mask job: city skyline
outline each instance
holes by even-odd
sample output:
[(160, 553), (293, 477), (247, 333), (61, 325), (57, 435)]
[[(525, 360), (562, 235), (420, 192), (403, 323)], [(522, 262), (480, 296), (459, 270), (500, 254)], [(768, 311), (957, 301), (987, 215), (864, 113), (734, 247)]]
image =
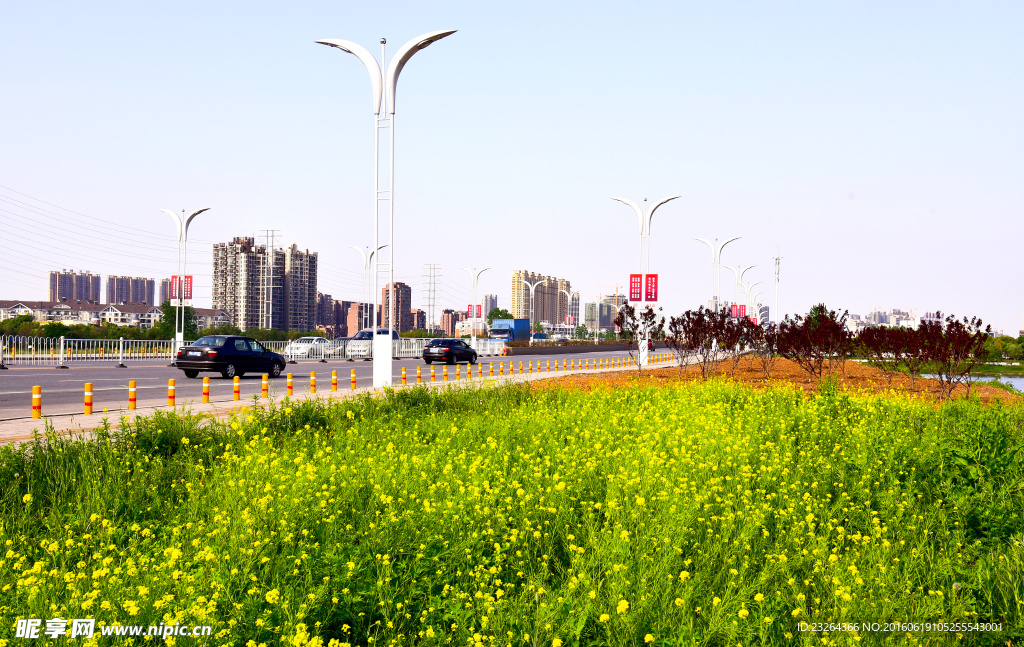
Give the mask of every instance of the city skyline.
[[(259, 6), (240, 13), (231, 4), (208, 9), (201, 24), (191, 19), (196, 6), (119, 8), (66, 6), (57, 16), (34, 4), (11, 7), (0, 30), (0, 71), (14, 100), (0, 106), (6, 154), (0, 157), (0, 222), (10, 237), (1, 266), (0, 299), (44, 299), (46, 272), (69, 263), (104, 275), (166, 277), (174, 273), (175, 236), (157, 209), (197, 205), (215, 208), (190, 231), (188, 274), (196, 275), (196, 302), (212, 305), (211, 243), (268, 227), (282, 227), (284, 238), (321, 251), (319, 289), (341, 299), (361, 301), (361, 270), (347, 245), (370, 245), (369, 220), (365, 72), (321, 53), (313, 40), (339, 36), (370, 45), (385, 35), (392, 43), (436, 27), (460, 29), (402, 79), (406, 111), (398, 164), (404, 188), (396, 222), (396, 279), (413, 287), (413, 307), (424, 308), (421, 267), (441, 262), (438, 308), (464, 308), (473, 298), (458, 266), (494, 267), (480, 278), (479, 293), (507, 294), (508, 276), (522, 266), (573, 278), (583, 302), (594, 302), (607, 285), (625, 284), (635, 262), (635, 226), (608, 196), (683, 196), (659, 209), (653, 226), (651, 271), (658, 273), (666, 315), (708, 301), (707, 254), (692, 237), (742, 237), (722, 254), (725, 265), (758, 265), (747, 277), (768, 287), (762, 301), (774, 307), (772, 257), (781, 254), (780, 313), (804, 312), (816, 302), (862, 314), (876, 306), (977, 315), (1001, 330), (1018, 330), (1024, 305), (1013, 292), (1024, 197), (1017, 186), (1024, 164), (1020, 154), (1024, 46), (1017, 37), (1024, 9), (1008, 2), (970, 8), (947, 5), (924, 12), (883, 6), (745, 7), (643, 4), (626, 11), (601, 3), (582, 13), (560, 6), (533, 21), (536, 4), (512, 13), (462, 2), (438, 8), (407, 4), (386, 18), (369, 9), (316, 3), (286, 12)], [(422, 248), (420, 222), (465, 229), (483, 243), (444, 253)], [(542, 63), (548, 47), (579, 49), (603, 37), (623, 44), (564, 62), (556, 74)], [(172, 54), (141, 33), (179, 33), (195, 46)], [(570, 125), (545, 115), (552, 95), (566, 97), (575, 115)], [(244, 34), (262, 38), (267, 47), (240, 57), (232, 37)], [(631, 98), (644, 88), (656, 88), (656, 118)], [(200, 104), (153, 102), (167, 94), (205, 97)], [(983, 268), (982, 278), (943, 269), (952, 256), (958, 266)], [(537, 48), (486, 47), (514, 40), (542, 44)], [(985, 239), (963, 236), (968, 228), (1001, 233)], [(69, 94), (80, 99), (75, 109), (58, 108)], [(461, 115), (462, 104), (484, 107)]]

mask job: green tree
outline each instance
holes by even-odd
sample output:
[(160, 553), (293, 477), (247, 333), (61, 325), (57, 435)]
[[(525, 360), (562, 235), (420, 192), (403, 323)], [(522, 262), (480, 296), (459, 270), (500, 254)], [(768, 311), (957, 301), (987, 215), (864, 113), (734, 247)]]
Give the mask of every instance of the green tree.
[(21, 315), (11, 319), (0, 321), (0, 334), (9, 335), (16, 335), (23, 334), (19, 332), (26, 324), (30, 325), (34, 323), (32, 315)]
[(513, 319), (512, 314), (508, 310), (495, 307), (487, 314), (487, 321), (489, 328), (495, 319)]
[(44, 337), (55, 338), (62, 337), (70, 337), (71, 328), (60, 322), (49, 322), (44, 325), (41, 332)]
[[(162, 318), (149, 332), (148, 337), (156, 339), (173, 339), (175, 335), (175, 312), (178, 308), (171, 305), (168, 299), (161, 304)], [(195, 340), (198, 335), (198, 329), (196, 321), (196, 310), (190, 306), (184, 306), (182, 310), (184, 317), (184, 338)]]
[(581, 340), (586, 340), (591, 337), (589, 329), (584, 325), (579, 325), (575, 330), (573, 335), (574, 339)]

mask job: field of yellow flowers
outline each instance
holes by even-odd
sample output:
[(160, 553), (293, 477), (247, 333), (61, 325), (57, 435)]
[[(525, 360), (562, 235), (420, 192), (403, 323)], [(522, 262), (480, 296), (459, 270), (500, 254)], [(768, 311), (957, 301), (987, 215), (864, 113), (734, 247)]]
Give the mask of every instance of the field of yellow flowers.
[[(759, 391), (722, 379), (667, 388), (632, 388), (584, 393), (514, 386), (433, 393), (418, 389), (344, 402), (281, 403), (273, 408), (245, 411), (228, 422), (164, 414), (91, 441), (52, 440), (0, 451), (0, 646), (22, 644), (13, 634), (18, 618), (92, 618), (105, 625), (211, 624), (213, 637), (167, 639), (179, 645), (573, 645), (996, 644), (1018, 643), (1024, 594), (1022, 406), (959, 401), (941, 405), (894, 396), (852, 395), (825, 388), (815, 396), (782, 386)], [(809, 632), (823, 623), (873, 623), (883, 628)]]

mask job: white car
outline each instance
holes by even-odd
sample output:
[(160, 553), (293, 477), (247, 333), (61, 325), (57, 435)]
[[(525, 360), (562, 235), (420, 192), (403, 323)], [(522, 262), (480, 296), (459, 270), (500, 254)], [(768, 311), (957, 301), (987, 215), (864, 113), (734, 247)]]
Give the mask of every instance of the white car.
[(327, 338), (310, 336), (311, 337), (301, 337), (293, 341), (286, 346), (282, 354), (289, 358), (298, 357), (322, 357), (324, 352), (328, 346), (328, 342)]
[[(372, 356), (373, 328), (368, 328), (360, 331), (347, 342), (346, 347), (346, 354), (349, 360), (359, 359), (370, 360)], [(391, 331), (392, 337), (393, 357), (397, 357), (398, 351), (399, 335), (396, 329)], [(377, 335), (386, 335), (388, 332), (388, 328), (377, 328)]]

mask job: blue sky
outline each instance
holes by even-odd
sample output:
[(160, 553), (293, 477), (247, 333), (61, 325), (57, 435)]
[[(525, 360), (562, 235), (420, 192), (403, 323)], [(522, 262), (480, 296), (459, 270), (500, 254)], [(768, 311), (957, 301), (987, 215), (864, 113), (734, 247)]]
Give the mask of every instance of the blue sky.
[(0, 223), (7, 234), (0, 258), (0, 298), (45, 299), (47, 270), (64, 267), (154, 277), (172, 274), (175, 257), (169, 219), (156, 209), (212, 208), (195, 222), (189, 256), (201, 306), (209, 302), (210, 244), (267, 228), (280, 229), (284, 240), (321, 254), (320, 289), (342, 299), (360, 296), (361, 262), (349, 246), (371, 244), (372, 114), (368, 75), (354, 57), (313, 43), (325, 37), (354, 40), (377, 52), (383, 35), (392, 54), (406, 39), (440, 28), (460, 31), (417, 55), (400, 78), (397, 115), (396, 274), (412, 285), (414, 305), (422, 305), (424, 263), (442, 264), (442, 306), (466, 307), (470, 284), (460, 266), (491, 267), (479, 285), (508, 307), (512, 269), (528, 269), (570, 279), (586, 301), (625, 283), (636, 264), (637, 231), (630, 210), (608, 198), (681, 196), (654, 216), (652, 270), (661, 274), (662, 304), (669, 314), (706, 302), (710, 295), (710, 255), (693, 237), (744, 237), (725, 250), (725, 264), (759, 265), (747, 275), (769, 287), (764, 299), (773, 303), (771, 257), (782, 251), (781, 310), (801, 313), (817, 301), (863, 314), (877, 306), (974, 314), (1013, 334), (1023, 326), (1020, 294), (1024, 197), (1024, 5), (1017, 3), (600, 3), (217, 3), (9, 3), (0, 24)]

